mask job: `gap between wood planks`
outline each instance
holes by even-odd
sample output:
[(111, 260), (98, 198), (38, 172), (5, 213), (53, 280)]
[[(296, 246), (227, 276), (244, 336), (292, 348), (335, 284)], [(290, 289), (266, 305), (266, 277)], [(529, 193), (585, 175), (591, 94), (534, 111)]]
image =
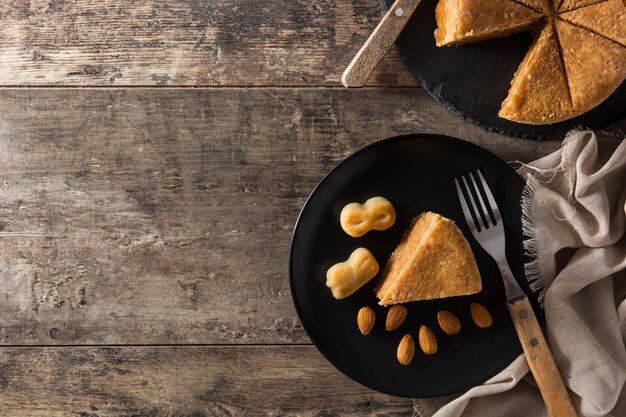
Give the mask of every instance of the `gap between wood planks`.
[(352, 91), (365, 89), (370, 90), (411, 89), (422, 89), (420, 85), (412, 86), (405, 85), (387, 86), (375, 85), (349, 89), (339, 85), (335, 86), (288, 85), (266, 85), (262, 86), (234, 85), (223, 86), (215, 85), (189, 86), (182, 85), (178, 86), (172, 85), (168, 86), (154, 85), (111, 86), (109, 85), (51, 85), (47, 86), (37, 85), (0, 85), (0, 90), (11, 89), (56, 90), (122, 90), (143, 89), (166, 90), (170, 89), (175, 90), (184, 90), (221, 89), (225, 90), (242, 89), (254, 90), (275, 89), (294, 89), (317, 90), (350, 90)]
[(7, 345), (0, 345), (0, 350), (11, 348), (102, 348), (122, 348), (145, 347), (157, 348), (160, 347), (166, 348), (175, 347), (184, 348), (188, 347), (193, 348), (201, 347), (222, 348), (246, 348), (269, 347), (314, 347), (314, 343), (289, 343), (279, 342), (277, 343), (265, 343), (239, 344), (235, 343), (217, 344), (203, 344), (199, 343), (185, 344), (72, 344), (29, 344)]

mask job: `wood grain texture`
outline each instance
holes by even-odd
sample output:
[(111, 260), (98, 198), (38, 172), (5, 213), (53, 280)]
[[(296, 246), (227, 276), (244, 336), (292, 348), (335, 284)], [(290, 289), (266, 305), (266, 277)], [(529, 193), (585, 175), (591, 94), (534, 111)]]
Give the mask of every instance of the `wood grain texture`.
[(421, 0), (396, 0), (387, 11), (384, 16), (363, 45), (359, 50), (344, 72), (341, 78), (342, 84), (346, 87), (361, 87), (365, 85), (368, 79), (376, 67), (393, 45), (419, 4)]
[(555, 361), (530, 303), (526, 296), (507, 303), (517, 333), (530, 369), (544, 400), (548, 417), (577, 417), (577, 413), (573, 404), (561, 373)]
[[(312, 347), (297, 318), (289, 292), (287, 260), (293, 223), (309, 192), (328, 170), (357, 148), (388, 136), (413, 132), (432, 132), (457, 136), (482, 145), (507, 160), (531, 160), (557, 149), (558, 142), (535, 142), (506, 138), (467, 124), (438, 105), (419, 88), (370, 88), (352, 92), (336, 88), (166, 88), (171, 87), (330, 87), (339, 86), (340, 75), (381, 18), (379, 0), (326, 1), (190, 0), (149, 0), (141, 2), (118, 0), (7, 0), (0, 9), (0, 87), (28, 86), (24, 89), (0, 88), (0, 415), (20, 417), (303, 416), (412, 416), (411, 400), (375, 393), (340, 374)], [(393, 48), (376, 68), (367, 86), (416, 86)], [(602, 134), (609, 140), (626, 127), (625, 121)], [(86, 89), (37, 87), (123, 87)]]
[[(136, 86), (141, 85), (211, 86), (338, 86), (342, 72), (381, 18), (379, 0), (325, 1), (292, 0), (288, 1), (225, 0), (219, 1), (191, 0), (151, 0), (139, 2), (116, 0), (89, 0), (77, 2), (66, 0), (12, 0), (3, 2), (0, 17), (0, 85)], [(416, 85), (413, 78), (406, 70), (394, 49), (386, 57), (370, 79), (369, 85)]]
[(288, 252), (293, 224), (308, 194), (326, 172), (354, 150), (387, 136), (415, 132), (446, 133), (478, 143), (507, 160), (531, 160), (557, 149), (558, 142), (539, 142), (507, 138), (486, 132), (450, 114), (419, 89), (278, 89), (0, 89), (0, 327), (1, 345), (40, 344), (300, 343), (309, 342), (296, 316), (290, 296), (287, 269)]
[(21, 417), (78, 417), (152, 417), (284, 416), (379, 416), (410, 417), (412, 413), (411, 400), (377, 393), (356, 383), (337, 371), (311, 346), (268, 346), (264, 347), (120, 347), (50, 348), (0, 348), (0, 411), (4, 416)]

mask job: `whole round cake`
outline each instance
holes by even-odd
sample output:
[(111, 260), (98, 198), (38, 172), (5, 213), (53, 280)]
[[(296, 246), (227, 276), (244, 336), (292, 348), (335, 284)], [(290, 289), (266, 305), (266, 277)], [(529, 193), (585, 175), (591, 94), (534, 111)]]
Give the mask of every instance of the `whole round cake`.
[(626, 77), (626, 6), (622, 0), (440, 0), (436, 9), (437, 29), (434, 37), (438, 46), (451, 46), (504, 36), (521, 31), (533, 31), (536, 35), (534, 41), (512, 80), (510, 90), (500, 109), (499, 116), (510, 121), (531, 124), (550, 124), (575, 117), (592, 109), (611, 95)]

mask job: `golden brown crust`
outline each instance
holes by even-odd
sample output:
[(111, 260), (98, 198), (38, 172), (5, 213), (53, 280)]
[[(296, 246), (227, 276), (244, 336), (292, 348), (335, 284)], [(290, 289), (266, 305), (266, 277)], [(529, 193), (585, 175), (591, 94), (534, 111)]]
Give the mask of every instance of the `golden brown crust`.
[(557, 18), (555, 24), (562, 53), (574, 109), (577, 114), (583, 113), (598, 105), (614, 92), (626, 77), (626, 48), (613, 41), (589, 31)]
[(563, 1), (556, 0), (559, 5), (555, 9), (557, 13), (561, 13), (572, 10), (600, 3), (607, 1), (608, 0), (561, 0)]
[(551, 1), (559, 2), (562, 0), (510, 0), (522, 4), (523, 4), (532, 9), (544, 13), (549, 13), (552, 8)]
[(426, 212), (415, 218), (398, 246), (389, 259), (375, 291), (381, 305), (389, 305), (414, 301), (473, 294), (482, 290), (482, 284), (477, 265), (468, 243), (461, 232), (452, 221), (432, 212)]
[(437, 5), (435, 13), (438, 28), (435, 32), (435, 38), (437, 46), (447, 46), (479, 41), (491, 38), (506, 36), (526, 29), (543, 19), (543, 14), (510, 0), (441, 0)]
[(499, 116), (512, 121), (530, 124), (540, 124), (553, 123), (570, 118), (574, 112), (568, 89), (565, 72), (561, 58), (556, 37), (552, 25), (548, 24), (544, 28), (529, 50), (513, 78), (509, 92), (502, 104)]
[(626, 47), (626, 6), (622, 0), (610, 0), (600, 3), (566, 12), (559, 15), (563, 20), (573, 23), (612, 40)]

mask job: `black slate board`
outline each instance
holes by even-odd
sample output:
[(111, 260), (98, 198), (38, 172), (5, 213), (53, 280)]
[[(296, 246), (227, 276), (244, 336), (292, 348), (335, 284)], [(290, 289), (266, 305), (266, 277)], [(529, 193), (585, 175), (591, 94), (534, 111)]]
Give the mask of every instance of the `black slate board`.
[[(578, 127), (599, 129), (618, 121), (626, 117), (626, 82), (622, 84), (606, 101), (590, 111), (576, 118), (550, 125), (536, 126), (511, 122), (501, 118), (497, 114), (506, 95), (515, 72), (528, 50), (533, 38), (530, 32), (457, 47), (436, 47), (433, 34), (436, 24), (434, 12), (437, 0), (423, 0), (398, 39), (396, 45), (406, 65), (428, 93), (456, 114), (489, 130), (515, 137), (543, 139), (561, 139), (570, 129)], [(384, 12), (394, 0), (380, 0)]]

